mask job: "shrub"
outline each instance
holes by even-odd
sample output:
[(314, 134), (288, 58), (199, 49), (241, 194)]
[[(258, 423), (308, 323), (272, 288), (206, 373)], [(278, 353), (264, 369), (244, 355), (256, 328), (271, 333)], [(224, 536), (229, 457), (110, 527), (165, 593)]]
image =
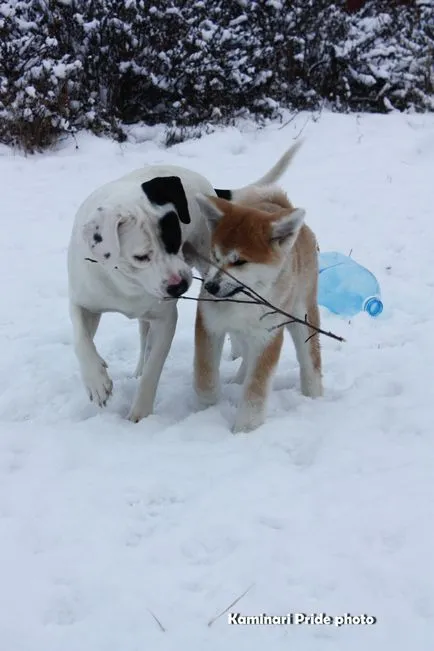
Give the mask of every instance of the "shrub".
[(359, 2), (348, 12), (349, 3), (318, 0), (125, 0), (0, 0), (0, 140), (32, 151), (49, 146), (61, 135), (83, 128), (125, 139), (124, 124), (167, 124), (169, 143), (218, 123), (227, 124), (242, 116), (251, 116), (258, 120), (277, 115), (282, 107), (296, 110), (317, 108), (324, 105), (339, 111), (433, 110), (433, 0), (420, 0), (403, 6), (382, 0)]

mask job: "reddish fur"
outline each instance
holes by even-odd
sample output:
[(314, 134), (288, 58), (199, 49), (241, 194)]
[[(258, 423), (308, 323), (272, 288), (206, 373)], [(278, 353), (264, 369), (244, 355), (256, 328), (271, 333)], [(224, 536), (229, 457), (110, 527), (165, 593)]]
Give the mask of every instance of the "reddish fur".
[(223, 199), (213, 197), (209, 197), (224, 214), (218, 223), (214, 231), (212, 241), (213, 245), (217, 243), (223, 255), (235, 249), (241, 258), (251, 262), (266, 264), (277, 262), (279, 254), (271, 244), (272, 232), (272, 222), (289, 213), (287, 209), (283, 208), (271, 214), (262, 210), (258, 210), (251, 207), (231, 203)]

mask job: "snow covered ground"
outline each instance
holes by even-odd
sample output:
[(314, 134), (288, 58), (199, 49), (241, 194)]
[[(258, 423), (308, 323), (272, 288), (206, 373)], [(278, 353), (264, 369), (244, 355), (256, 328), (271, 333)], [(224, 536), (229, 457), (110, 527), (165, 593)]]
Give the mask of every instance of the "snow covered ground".
[[(303, 131), (306, 141), (282, 182), (295, 204), (305, 207), (322, 249), (347, 252), (375, 273), (382, 287), (385, 311), (378, 320), (361, 315), (348, 322), (323, 313), (323, 326), (348, 338), (344, 345), (323, 337), (325, 397), (315, 402), (301, 396), (293, 347), (289, 338), (279, 365), (266, 424), (254, 433), (234, 437), (229, 430), (240, 388), (229, 383), (239, 363), (223, 359), (224, 398), (218, 406), (198, 412), (191, 386), (195, 303), (181, 301), (179, 326), (158, 392), (155, 415), (135, 426), (124, 420), (137, 383), (132, 377), (138, 354), (137, 324), (116, 314), (103, 317), (96, 344), (108, 362), (115, 386), (113, 397), (104, 412), (88, 402), (78, 374), (67, 308), (66, 250), (75, 209), (93, 188), (149, 161), (186, 165), (207, 175), (217, 187), (238, 186), (259, 177), (293, 141), (306, 121), (303, 115), (281, 130), (276, 122), (262, 131), (230, 129), (165, 150), (152, 130), (136, 131), (142, 142), (120, 145), (84, 134), (54, 152), (27, 158), (1, 148), (0, 458), (0, 641), (4, 651), (197, 651), (221, 649), (339, 651), (430, 649), (434, 644), (433, 521), (434, 517), (433, 364), (434, 278), (433, 251), (434, 115), (344, 116), (324, 114), (318, 122), (309, 122)], [(227, 614), (207, 624), (250, 586), (248, 593), (230, 611), (250, 615), (283, 615), (289, 612), (368, 615), (378, 618), (375, 626), (229, 626)]]

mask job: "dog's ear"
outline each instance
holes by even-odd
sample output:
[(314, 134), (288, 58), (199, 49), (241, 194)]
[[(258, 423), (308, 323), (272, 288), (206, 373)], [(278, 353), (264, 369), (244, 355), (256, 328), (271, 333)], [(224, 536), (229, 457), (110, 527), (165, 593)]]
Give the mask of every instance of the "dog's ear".
[(196, 194), (196, 199), (200, 207), (201, 211), (207, 220), (212, 230), (216, 226), (221, 218), (224, 214), (221, 204), (226, 203), (224, 199), (208, 196), (201, 194)]
[(271, 226), (271, 241), (291, 246), (294, 243), (300, 229), (304, 223), (305, 213), (305, 209), (297, 208), (290, 213), (282, 216), (272, 221)]
[(119, 229), (123, 224), (134, 223), (135, 217), (121, 214), (117, 212), (106, 211), (102, 208), (99, 208), (95, 217), (85, 224), (82, 231), (83, 237), (89, 247), (90, 253), (90, 259), (99, 263), (112, 266), (115, 265), (119, 258), (120, 249), (119, 238)]
[(187, 200), (184, 188), (180, 178), (176, 176), (168, 176), (166, 177), (156, 177), (146, 182), (141, 185), (143, 191), (147, 196), (150, 202), (160, 206), (170, 203), (172, 203), (176, 210), (180, 221), (188, 225), (191, 221)]

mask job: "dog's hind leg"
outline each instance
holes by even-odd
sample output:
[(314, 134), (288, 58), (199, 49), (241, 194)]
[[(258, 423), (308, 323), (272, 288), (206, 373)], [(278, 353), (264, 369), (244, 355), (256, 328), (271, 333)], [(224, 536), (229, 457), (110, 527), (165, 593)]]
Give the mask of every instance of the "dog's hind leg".
[(137, 378), (141, 376), (143, 372), (145, 361), (149, 355), (149, 350), (147, 350), (147, 338), (150, 326), (149, 322), (139, 318), (140, 351), (139, 358), (134, 375)]
[(231, 346), (231, 359), (234, 360), (238, 359), (239, 357), (243, 356), (243, 346), (241, 340), (235, 335), (230, 333), (229, 337)]
[(248, 350), (247, 343), (237, 335), (231, 334), (229, 335), (232, 348), (232, 359), (236, 359), (241, 357), (241, 363), (235, 376), (231, 383), (238, 384), (243, 384), (245, 380), (247, 371), (247, 366)]
[(82, 307), (72, 303), (70, 305), (70, 316), (73, 328), (74, 344), (75, 351), (80, 367), (81, 375), (91, 401), (95, 401), (100, 406), (104, 406), (112, 392), (113, 384), (106, 370), (107, 364), (99, 354), (96, 349), (93, 339), (97, 329), (101, 315), (93, 313)]
[[(308, 326), (298, 323), (294, 323), (287, 326), (293, 340), (300, 369), (301, 391), (303, 395), (314, 398), (321, 396), (323, 392), (321, 372), (321, 355), (319, 339), (319, 335), (314, 333)], [(316, 327), (320, 328), (320, 319), (318, 305), (313, 301), (307, 310), (301, 310), (302, 318), (307, 314), (307, 321)]]
[(147, 333), (146, 354), (146, 359), (135, 400), (128, 417), (133, 422), (138, 422), (152, 413), (157, 389), (162, 370), (171, 346), (176, 327), (177, 319), (177, 309), (176, 304), (171, 303), (163, 314), (161, 318), (151, 320), (149, 326), (149, 332)]

